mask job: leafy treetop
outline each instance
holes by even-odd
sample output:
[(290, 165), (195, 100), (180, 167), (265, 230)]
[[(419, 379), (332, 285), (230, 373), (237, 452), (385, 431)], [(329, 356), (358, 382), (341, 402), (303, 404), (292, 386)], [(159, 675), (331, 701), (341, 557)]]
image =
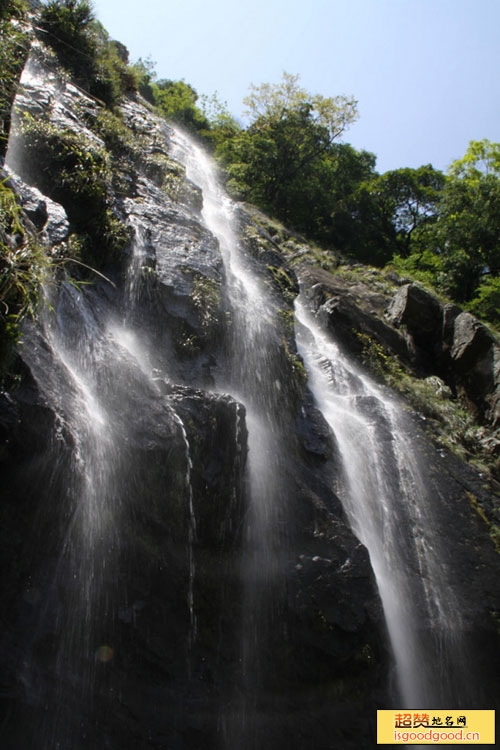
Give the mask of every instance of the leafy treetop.
[(484, 176), (493, 175), (500, 178), (500, 143), (492, 143), (487, 139), (483, 139), (479, 141), (472, 140), (469, 144), (466, 154), (460, 159), (453, 162), (449, 170), (449, 174), (454, 177), (461, 177), (469, 179), (479, 179)]
[(311, 94), (298, 85), (299, 76), (283, 72), (282, 81), (277, 84), (264, 83), (258, 86), (251, 84), (251, 93), (243, 100), (252, 124), (260, 119), (273, 120), (282, 120), (292, 112), (297, 112), (304, 108), (308, 110), (311, 122), (326, 129), (331, 142), (343, 133), (347, 126), (358, 118), (357, 102), (354, 98), (341, 95), (333, 97), (324, 97), (318, 94)]

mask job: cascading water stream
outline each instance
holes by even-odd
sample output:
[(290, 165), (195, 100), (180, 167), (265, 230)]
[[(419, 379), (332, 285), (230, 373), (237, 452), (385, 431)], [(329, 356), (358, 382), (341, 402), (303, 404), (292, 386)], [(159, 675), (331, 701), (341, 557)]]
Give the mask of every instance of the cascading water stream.
[[(149, 473), (147, 461), (142, 466), (135, 453), (135, 445), (142, 445), (142, 423), (150, 417), (152, 427), (171, 424), (172, 441), (183, 447), (185, 468), (178, 492), (186, 497), (185, 553), (189, 570), (186, 597), (189, 625), (186, 641), (186, 673), (191, 673), (190, 653), (196, 637), (196, 619), (194, 602), (196, 523), (191, 476), (192, 462), (189, 441), (184, 423), (155, 377), (153, 358), (140, 324), (139, 300), (148, 282), (145, 266), (144, 227), (133, 216), (130, 221), (135, 236), (122, 293), (101, 281), (88, 287), (67, 279), (58, 290), (48, 288), (37, 324), (25, 328), (21, 354), (46, 402), (57, 416), (58, 422), (51, 459), (55, 467), (60, 467), (61, 478), (50, 476), (47, 490), (49, 502), (51, 482), (65, 483), (63, 497), (54, 495), (53, 507), (47, 503), (46, 512), (59, 525), (52, 536), (63, 541), (55, 545), (51, 592), (38, 623), (39, 636), (55, 627), (59, 635), (55, 658), (57, 677), (49, 695), (43, 695), (34, 660), (25, 662), (24, 684), (55, 709), (40, 725), (36, 742), (42, 750), (80, 746), (85, 740), (85, 726), (92, 726), (100, 692), (113, 689), (104, 670), (113, 657), (117, 621), (132, 609), (121, 581), (125, 581), (123, 566), (134, 564), (124, 558), (122, 550), (133, 527), (136, 501)], [(20, 84), (43, 91), (46, 73), (42, 66), (29, 61)], [(22, 147), (14, 132), (6, 166), (13, 172), (24, 173)], [(69, 729), (68, 716), (81, 709), (81, 727)], [(57, 87), (48, 84), (53, 107), (60, 106)]]
[[(27, 371), (8, 417), (24, 421), (19, 461), (9, 476), (13, 498), (29, 521), (28, 558), (22, 566), (30, 587), (16, 595), (30, 609), (19, 635), (9, 636), (22, 654), (21, 684), (24, 695), (9, 726), (22, 740), (18, 746), (54, 750), (127, 747), (206, 747), (223, 749), (359, 747), (351, 732), (365, 711), (364, 749), (377, 701), (385, 699), (385, 646), (378, 599), (366, 551), (346, 526), (336, 494), (341, 498), (355, 533), (368, 549), (384, 606), (399, 678), (398, 704), (425, 708), (468, 703), (453, 686), (462, 627), (451, 568), (434, 525), (432, 480), (423, 476), (418, 446), (407, 439), (410, 422), (396, 402), (346, 359), (299, 302), (297, 306), (297, 340), (316, 400), (333, 433), (333, 440), (314, 406), (290, 337), (288, 299), (280, 282), (288, 274), (264, 234), (257, 239), (249, 212), (235, 206), (226, 195), (211, 159), (185, 135), (161, 124), (137, 101), (123, 105), (124, 122), (142, 134), (146, 154), (176, 155), (186, 166), (187, 178), (203, 192), (202, 222), (198, 213), (199, 197), (175, 165), (175, 192), (140, 167), (125, 178), (131, 193), (110, 193), (110, 202), (134, 233), (127, 266), (110, 264), (111, 285), (100, 276), (89, 286), (67, 278), (45, 292), (47, 303), (36, 322), (26, 323), (20, 354)], [(26, 68), (27, 94), (57, 127), (71, 128), (101, 142), (78, 115), (79, 94), (34, 60)], [(69, 225), (63, 207), (24, 185), (49, 215), (40, 240), (57, 245), (67, 237)], [(37, 164), (25, 166), (21, 137), (8, 152), (26, 183)], [(25, 477), (18, 477), (34, 442)], [(30, 727), (20, 727), (33, 706)], [(455, 513), (454, 496), (443, 514)]]
[[(173, 142), (176, 157), (185, 164), (187, 177), (203, 191), (202, 215), (207, 227), (218, 239), (226, 276), (226, 288), (232, 319), (232, 335), (226, 371), (217, 374), (217, 387), (220, 392), (227, 392), (245, 405), (249, 453), (247, 464), (251, 499), (246, 534), (246, 548), (242, 565), (242, 575), (245, 591), (242, 655), (246, 686), (249, 694), (254, 694), (249, 703), (257, 700), (265, 669), (261, 661), (267, 629), (271, 627), (279, 598), (275, 593), (280, 579), (284, 550), (283, 539), (278, 540), (278, 531), (285, 504), (284, 491), (279, 479), (280, 439), (277, 418), (280, 384), (274, 374), (276, 315), (275, 303), (241, 249), (237, 239), (234, 206), (221, 185), (212, 159), (180, 131), (174, 130)], [(231, 730), (238, 735), (238, 741), (252, 743), (256, 706), (247, 703), (243, 706), (238, 728)]]
[(460, 700), (459, 685), (453, 685), (453, 676), (460, 668), (460, 612), (446, 558), (442, 553), (432, 511), (432, 499), (420, 465), (417, 446), (410, 440), (402, 408), (343, 354), (339, 346), (324, 333), (300, 297), (296, 301), (297, 345), (309, 374), (310, 386), (318, 406), (333, 432), (342, 464), (342, 479), (338, 491), (354, 531), (368, 549), (380, 592), (396, 664), (400, 699), (409, 708), (427, 708)]

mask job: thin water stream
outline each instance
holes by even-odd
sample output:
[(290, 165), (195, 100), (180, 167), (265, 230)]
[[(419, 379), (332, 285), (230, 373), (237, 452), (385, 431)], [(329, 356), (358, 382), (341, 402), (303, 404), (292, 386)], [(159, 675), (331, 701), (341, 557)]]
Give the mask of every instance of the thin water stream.
[(297, 345), (309, 374), (310, 386), (317, 403), (332, 431), (341, 457), (342, 468), (338, 491), (354, 532), (368, 549), (380, 592), (397, 668), (398, 692), (404, 706), (423, 709), (452, 703), (460, 688), (452, 683), (460, 653), (462, 627), (459, 608), (447, 559), (442, 550), (432, 508), (432, 496), (416, 444), (411, 439), (404, 412), (391, 396), (354, 365), (331, 337), (322, 330), (300, 296), (296, 303)]
[(254, 747), (259, 698), (265, 678), (266, 666), (263, 661), (269, 631), (274, 625), (279, 605), (279, 589), (283, 574), (284, 540), (278, 533), (287, 497), (279, 475), (281, 437), (278, 422), (280, 385), (276, 378), (276, 306), (249, 258), (244, 254), (237, 237), (237, 222), (234, 206), (221, 184), (214, 161), (187, 136), (176, 129), (173, 140), (177, 157), (186, 167), (187, 177), (203, 191), (202, 217), (207, 227), (218, 240), (226, 277), (226, 291), (231, 312), (231, 334), (226, 369), (217, 373), (217, 390), (228, 393), (245, 405), (249, 452), (247, 465), (250, 494), (250, 500), (241, 573), (245, 591), (242, 618), (242, 658), (246, 695), (235, 726), (227, 730), (228, 746), (238, 741), (242, 747)]

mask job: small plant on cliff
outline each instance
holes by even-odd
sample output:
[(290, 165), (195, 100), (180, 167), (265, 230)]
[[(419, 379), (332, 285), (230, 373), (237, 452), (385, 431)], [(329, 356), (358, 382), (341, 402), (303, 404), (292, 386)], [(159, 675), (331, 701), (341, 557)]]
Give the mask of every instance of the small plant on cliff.
[(26, 150), (36, 168), (36, 173), (29, 176), (40, 190), (64, 206), (73, 230), (85, 236), (83, 255), (92, 266), (100, 267), (110, 254), (118, 255), (130, 241), (129, 231), (115, 216), (110, 207), (110, 185), (111, 177), (110, 158), (107, 151), (82, 134), (59, 128), (50, 122), (36, 119), (28, 115), (22, 121), (22, 132)]
[(361, 359), (363, 363), (371, 372), (375, 377), (390, 386), (396, 387), (404, 373), (404, 371), (397, 359), (391, 355), (376, 341), (369, 335), (357, 331), (356, 335), (361, 347)]
[(25, 115), (22, 124), (23, 141), (29, 155), (36, 165), (36, 175), (34, 175), (37, 185), (43, 192), (64, 205), (72, 221), (77, 225), (83, 224), (87, 226), (96, 213), (100, 212), (106, 197), (107, 184), (110, 178), (109, 160), (106, 151), (98, 147), (83, 135), (67, 129), (62, 129), (50, 122)]
[(21, 213), (14, 193), (4, 182), (0, 182), (0, 371), (4, 366), (9, 352), (19, 335), (19, 323), (27, 315), (33, 315), (37, 306), (42, 285), (52, 272), (56, 260), (47, 255), (43, 247), (37, 242), (36, 237), (28, 233), (23, 223)]
[(0, 138), (0, 156), (5, 153), (10, 126), (11, 110), (17, 83), (22, 71), (29, 50), (29, 39), (27, 31), (19, 22), (25, 18), (26, 12), (26, 5), (18, 0), (8, 0), (0, 5)]
[(198, 311), (201, 319), (201, 326), (204, 331), (209, 331), (217, 321), (220, 303), (220, 296), (219, 285), (213, 280), (203, 276), (198, 276), (194, 279), (193, 286), (192, 297), (194, 304)]

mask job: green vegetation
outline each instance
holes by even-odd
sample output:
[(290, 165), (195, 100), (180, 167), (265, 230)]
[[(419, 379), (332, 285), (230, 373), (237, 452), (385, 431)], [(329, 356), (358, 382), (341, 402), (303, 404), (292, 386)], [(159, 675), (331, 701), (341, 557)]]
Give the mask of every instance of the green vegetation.
[(110, 40), (107, 33), (100, 23), (96, 21), (91, 3), (86, 0), (50, 0), (42, 8), (38, 24), (42, 32), (41, 37), (55, 52), (62, 66), (70, 72), (77, 84), (89, 93), (110, 106), (114, 106), (126, 92), (136, 90), (138, 85), (138, 77), (136, 71), (128, 66), (128, 51), (121, 43)]
[(220, 305), (220, 292), (219, 285), (216, 281), (201, 275), (196, 275), (193, 284), (193, 290), (191, 296), (195, 306), (199, 312), (202, 331), (209, 332), (218, 321), (218, 316)]
[(11, 109), (18, 81), (20, 76), (28, 53), (29, 43), (29, 36), (25, 28), (22, 24), (26, 16), (26, 5), (20, 0), (5, 0), (0, 6), (0, 143), (0, 157), (5, 154), (10, 127)]
[(292, 304), (297, 294), (297, 290), (296, 283), (294, 282), (283, 268), (268, 265), (267, 269), (270, 273), (273, 279), (274, 284), (279, 290), (282, 298), (287, 302)]
[(411, 407), (424, 417), (433, 431), (438, 443), (451, 450), (462, 459), (475, 463), (479, 470), (498, 472), (497, 460), (488, 453), (487, 447), (482, 440), (484, 429), (475, 423), (470, 413), (462, 405), (440, 378), (433, 376), (422, 379), (411, 374), (394, 355), (385, 350), (383, 346), (369, 335), (356, 333), (361, 349), (361, 360), (378, 380), (401, 394)]
[(24, 316), (34, 314), (43, 282), (49, 277), (57, 263), (57, 258), (48, 255), (38, 242), (36, 237), (26, 231), (21, 213), (14, 193), (4, 182), (0, 182), (0, 370), (8, 365), (12, 348), (19, 335), (19, 323)]
[[(227, 169), (229, 179), (228, 186), (237, 196), (247, 199), (291, 226), (313, 237), (320, 237), (329, 218), (325, 200), (329, 202), (328, 192), (332, 185), (332, 173), (340, 168), (339, 146), (334, 142), (357, 116), (356, 101), (345, 97), (325, 98), (319, 95), (311, 95), (298, 85), (298, 77), (284, 73), (281, 84), (252, 87), (252, 93), (245, 99), (251, 119), (248, 129), (239, 129), (227, 121), (224, 125), (224, 139), (215, 138), (216, 146), (215, 152)], [(361, 160), (370, 162), (370, 158), (363, 153)], [(311, 215), (311, 205), (317, 205), (317, 210)]]
[(61, 129), (48, 121), (26, 116), (22, 123), (22, 133), (27, 153), (37, 165), (36, 184), (41, 191), (65, 207), (73, 230), (83, 236), (82, 254), (85, 261), (99, 268), (112, 256), (117, 257), (130, 240), (129, 231), (114, 215), (110, 207), (109, 192), (111, 177), (109, 153), (84, 136), (69, 129)]
[(474, 313), (496, 325), (500, 324), (499, 276), (500, 272), (500, 145), (484, 140), (471, 142), (468, 150), (463, 158), (453, 163), (448, 174), (440, 184), (435, 183), (436, 199), (431, 205), (428, 218), (422, 217), (421, 226), (411, 235), (406, 243), (406, 253), (396, 254), (393, 261), (396, 268), (433, 287), (450, 298), (464, 305)]
[(50, 197), (66, 206), (71, 213), (70, 220), (78, 227), (86, 224), (89, 216), (102, 209), (102, 205), (105, 200), (107, 185), (110, 179), (110, 168), (107, 152), (81, 134), (75, 132), (68, 128), (62, 129), (47, 120), (25, 115), (21, 125), (24, 145), (30, 158), (36, 160), (37, 168), (37, 182), (40, 189)]
[(188, 84), (183, 81), (162, 80), (152, 83), (152, 93), (153, 101), (161, 115), (179, 124), (194, 133), (209, 129), (209, 122), (201, 110), (196, 104), (198, 97), (197, 92)]

